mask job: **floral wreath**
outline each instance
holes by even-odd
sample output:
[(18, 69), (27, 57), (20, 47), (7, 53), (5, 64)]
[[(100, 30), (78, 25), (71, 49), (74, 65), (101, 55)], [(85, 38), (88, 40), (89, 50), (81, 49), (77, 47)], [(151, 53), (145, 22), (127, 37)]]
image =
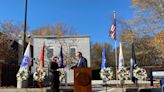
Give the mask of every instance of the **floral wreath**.
[(36, 72), (34, 72), (33, 77), (34, 80), (39, 81), (43, 81), (44, 80), (46, 76), (46, 72), (41, 68), (38, 68)]
[(145, 69), (137, 67), (137, 68), (133, 70), (133, 73), (134, 77), (138, 79), (139, 80), (143, 80), (147, 78), (147, 74)]
[(29, 76), (29, 70), (25, 68), (20, 68), (16, 76), (17, 78), (17, 80), (24, 81), (22, 80), (27, 80)]
[(129, 70), (126, 68), (120, 68), (122, 69), (118, 69), (117, 73), (118, 75), (118, 79), (121, 80), (127, 80), (131, 77), (129, 77), (130, 75), (129, 74)]
[(63, 69), (58, 69), (58, 70), (60, 74), (59, 80), (62, 81), (64, 79), (65, 75), (65, 73)]
[(100, 77), (103, 81), (107, 81), (112, 79), (113, 77), (113, 73), (112, 68), (108, 67), (107, 68), (101, 69), (100, 72)]

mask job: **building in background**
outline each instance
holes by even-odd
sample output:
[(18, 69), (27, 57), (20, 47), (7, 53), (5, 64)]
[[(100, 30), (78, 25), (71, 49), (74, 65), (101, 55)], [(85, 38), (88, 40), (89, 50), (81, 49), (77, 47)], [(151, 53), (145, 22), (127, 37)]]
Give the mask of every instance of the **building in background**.
[(44, 64), (44, 68), (47, 72), (48, 74), (48, 68), (50, 65), (50, 58), (53, 56), (58, 56), (59, 58), (60, 52), (60, 48), (62, 44), (63, 52), (63, 61), (66, 66), (64, 69), (66, 71), (67, 75), (67, 83), (69, 83), (73, 82), (73, 70), (69, 67), (74, 63), (76, 63), (75, 57), (75, 53), (78, 51), (82, 52), (83, 56), (87, 59), (88, 67), (92, 66), (91, 65), (90, 54), (90, 37), (88, 36), (37, 36), (33, 37), (33, 54), (34, 58), (32, 70), (31, 72), (34, 73), (36, 69), (37, 65), (37, 63), (39, 60), (40, 55), (43, 43), (45, 43), (45, 47)]

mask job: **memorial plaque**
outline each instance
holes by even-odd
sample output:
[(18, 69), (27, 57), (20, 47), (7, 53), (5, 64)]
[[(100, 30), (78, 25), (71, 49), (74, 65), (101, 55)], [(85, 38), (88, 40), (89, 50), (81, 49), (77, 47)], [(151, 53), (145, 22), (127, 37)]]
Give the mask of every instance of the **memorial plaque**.
[(92, 92), (91, 86), (92, 88), (91, 84), (92, 76), (91, 72), (92, 74), (91, 69), (92, 68), (75, 68), (74, 71), (74, 92)]

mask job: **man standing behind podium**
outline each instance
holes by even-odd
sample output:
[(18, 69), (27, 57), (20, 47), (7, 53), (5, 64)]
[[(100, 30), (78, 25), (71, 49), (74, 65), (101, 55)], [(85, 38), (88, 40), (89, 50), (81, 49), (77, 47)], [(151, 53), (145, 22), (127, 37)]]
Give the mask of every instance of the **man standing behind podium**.
[(87, 59), (83, 57), (81, 52), (77, 52), (76, 55), (77, 62), (73, 67), (72, 65), (71, 69), (75, 67), (86, 68), (87, 68)]

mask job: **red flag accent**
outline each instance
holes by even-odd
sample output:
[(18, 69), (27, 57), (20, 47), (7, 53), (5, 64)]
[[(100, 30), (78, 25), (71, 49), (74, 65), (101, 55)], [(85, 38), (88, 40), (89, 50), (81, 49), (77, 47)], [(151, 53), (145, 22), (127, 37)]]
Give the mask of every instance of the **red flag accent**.
[(111, 27), (109, 31), (109, 35), (112, 39), (116, 40), (116, 19), (114, 19), (113, 24), (112, 23)]
[(41, 51), (39, 63), (39, 67), (44, 67), (44, 52), (45, 44), (43, 43), (42, 51)]

